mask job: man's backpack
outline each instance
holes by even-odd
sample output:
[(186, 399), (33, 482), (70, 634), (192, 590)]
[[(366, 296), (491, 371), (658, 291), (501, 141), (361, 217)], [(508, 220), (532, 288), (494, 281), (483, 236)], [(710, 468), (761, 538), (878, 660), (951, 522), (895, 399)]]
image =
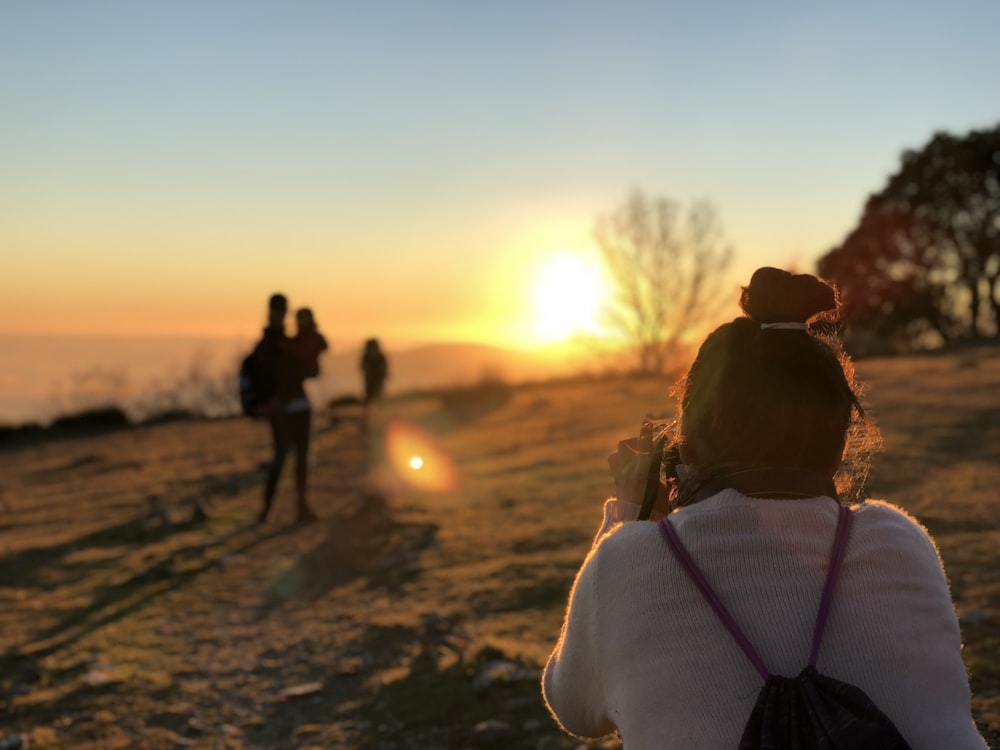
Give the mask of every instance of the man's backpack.
[(242, 360), (238, 376), (238, 389), (242, 413), (247, 416), (256, 418), (262, 416), (262, 408), (269, 399), (269, 394), (265, 393), (265, 390), (256, 348)]
[(817, 658), (854, 515), (848, 507), (841, 506), (831, 558), (813, 634), (811, 650), (807, 666), (794, 678), (771, 674), (738, 625), (711, 587), (683, 545), (667, 517), (658, 523), (662, 535), (681, 565), (761, 676), (765, 681), (744, 731), (738, 750), (911, 750), (909, 745), (892, 722), (860, 688), (819, 673), (816, 669)]

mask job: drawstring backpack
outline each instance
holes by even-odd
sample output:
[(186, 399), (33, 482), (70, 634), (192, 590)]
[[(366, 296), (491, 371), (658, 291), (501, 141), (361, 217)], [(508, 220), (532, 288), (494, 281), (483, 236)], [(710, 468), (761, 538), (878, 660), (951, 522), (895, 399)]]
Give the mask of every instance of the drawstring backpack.
[(738, 750), (912, 750), (892, 722), (860, 688), (819, 673), (816, 664), (833, 596), (847, 544), (853, 517), (850, 508), (840, 506), (838, 523), (829, 566), (813, 633), (808, 665), (795, 678), (771, 674), (764, 663), (684, 547), (667, 517), (658, 523), (663, 538), (688, 575), (765, 682), (743, 732)]

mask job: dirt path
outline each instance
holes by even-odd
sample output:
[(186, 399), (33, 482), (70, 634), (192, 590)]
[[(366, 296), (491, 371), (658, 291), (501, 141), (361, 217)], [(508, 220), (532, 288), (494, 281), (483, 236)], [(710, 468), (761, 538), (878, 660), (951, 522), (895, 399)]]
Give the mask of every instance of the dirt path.
[(354, 414), (319, 417), (310, 492), (321, 522), (294, 526), (291, 480), (285, 476), (270, 523), (256, 524), (267, 435), (261, 426), (240, 422), (171, 425), (26, 449), (5, 457), (5, 522), (0, 539), (6, 557), (0, 573), (3, 737), (25, 736), (33, 747), (119, 748), (463, 747), (475, 737), (502, 740), (527, 723), (533, 738), (509, 747), (534, 747), (548, 732), (552, 747), (566, 746), (540, 706), (536, 669), (472, 639), (456, 612), (455, 580), (443, 574), (456, 552), (440, 555), (439, 525), (418, 495), (397, 484), (390, 499), (373, 490), (369, 470), (382, 454), (378, 437), (364, 435)]

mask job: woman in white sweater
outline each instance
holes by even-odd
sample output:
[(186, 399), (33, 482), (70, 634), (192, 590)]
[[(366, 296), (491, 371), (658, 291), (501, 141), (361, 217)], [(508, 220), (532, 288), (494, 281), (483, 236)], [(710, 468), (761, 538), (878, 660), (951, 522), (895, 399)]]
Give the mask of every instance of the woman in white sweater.
[(569, 733), (592, 738), (619, 731), (626, 750), (724, 750), (737, 748), (767, 674), (797, 676), (813, 654), (818, 673), (858, 686), (891, 721), (913, 750), (982, 750), (986, 745), (971, 719), (969, 683), (961, 656), (961, 637), (942, 564), (932, 539), (913, 518), (890, 504), (870, 500), (854, 507), (823, 636), (813, 649), (813, 633), (839, 519), (850, 485), (859, 490), (876, 433), (862, 411), (850, 364), (836, 342), (807, 326), (838, 307), (835, 291), (818, 278), (765, 268), (757, 271), (740, 299), (746, 316), (721, 326), (706, 339), (680, 390), (679, 478), (661, 487), (653, 520), (668, 514), (670, 527), (763, 663), (756, 668), (686, 572), (658, 523), (635, 521), (649, 467), (652, 439), (647, 425), (638, 439), (624, 440), (611, 460), (618, 498), (606, 501), (603, 524), (573, 586), (563, 631), (544, 672), (543, 692), (551, 712)]

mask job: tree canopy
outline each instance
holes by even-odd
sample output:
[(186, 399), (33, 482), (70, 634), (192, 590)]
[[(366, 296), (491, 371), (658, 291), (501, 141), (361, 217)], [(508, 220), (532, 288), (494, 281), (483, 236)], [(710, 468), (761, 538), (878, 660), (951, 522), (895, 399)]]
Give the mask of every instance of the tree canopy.
[(844, 319), (854, 327), (911, 347), (993, 336), (1000, 334), (1000, 125), (990, 129), (972, 131), (962, 137), (938, 132), (920, 151), (904, 151), (898, 172), (892, 175), (881, 191), (869, 197), (859, 221), (841, 245), (828, 252), (818, 263), (818, 274), (836, 283), (843, 295)]

